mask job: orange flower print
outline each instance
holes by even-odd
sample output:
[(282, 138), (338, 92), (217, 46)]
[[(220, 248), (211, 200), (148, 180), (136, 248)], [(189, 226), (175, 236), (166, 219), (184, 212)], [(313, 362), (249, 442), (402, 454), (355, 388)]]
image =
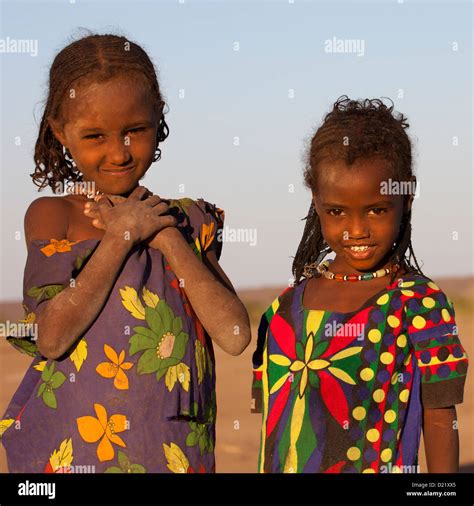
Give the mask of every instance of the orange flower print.
[(129, 388), (129, 382), (124, 370), (127, 370), (134, 366), (132, 362), (124, 362), (125, 356), (125, 350), (121, 351), (119, 357), (113, 348), (106, 344), (104, 346), (104, 353), (111, 362), (102, 362), (97, 366), (96, 371), (98, 374), (105, 378), (114, 378), (114, 386), (120, 390), (125, 390)]
[(71, 251), (71, 246), (77, 243), (79, 241), (68, 241), (67, 239), (61, 240), (51, 239), (49, 244), (40, 250), (45, 256), (49, 257), (56, 253), (60, 253), (67, 252)]
[(97, 417), (88, 416), (81, 417), (77, 419), (77, 424), (79, 432), (84, 441), (91, 443), (95, 443), (100, 440), (99, 446), (97, 448), (97, 455), (100, 462), (113, 460), (115, 455), (115, 451), (112, 443), (116, 444), (122, 447), (126, 447), (125, 443), (117, 433), (122, 432), (126, 430), (126, 415), (118, 414), (113, 415), (108, 419), (105, 407), (95, 402), (94, 407)]
[(205, 251), (208, 249), (214, 239), (215, 232), (214, 231), (215, 227), (215, 223), (211, 222), (210, 224), (202, 224), (201, 232), (200, 236), (201, 235), (200, 239), (201, 239), (202, 250)]

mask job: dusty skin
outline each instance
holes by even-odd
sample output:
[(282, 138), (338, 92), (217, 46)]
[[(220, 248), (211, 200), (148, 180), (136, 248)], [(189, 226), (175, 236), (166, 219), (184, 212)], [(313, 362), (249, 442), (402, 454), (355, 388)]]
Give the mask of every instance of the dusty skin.
[[(279, 286), (249, 290), (239, 290), (238, 294), (249, 311), (251, 319), (253, 341), (239, 357), (232, 357), (216, 346), (218, 419), (217, 424), (216, 472), (257, 472), (257, 465), (261, 414), (250, 414), (251, 358), (255, 342), (259, 316), (283, 288)], [(474, 279), (448, 279), (438, 278), (433, 274), (439, 286), (449, 294), (455, 305), (457, 321), (463, 345), (470, 356), (474, 356), (474, 306), (473, 302)], [(456, 406), (460, 431), (460, 472), (474, 472), (474, 398), (472, 394), (474, 385), (473, 374), (468, 374), (466, 384), (464, 404)], [(0, 410), (5, 410), (7, 404), (22, 378), (31, 360), (28, 356), (21, 354), (3, 340), (0, 340), (0, 369), (4, 375), (0, 395)], [(20, 300), (0, 305), (0, 321), (16, 321), (23, 316)], [(419, 454), (421, 472), (427, 472), (422, 441)], [(4, 450), (0, 444), (0, 472), (7, 472)]]

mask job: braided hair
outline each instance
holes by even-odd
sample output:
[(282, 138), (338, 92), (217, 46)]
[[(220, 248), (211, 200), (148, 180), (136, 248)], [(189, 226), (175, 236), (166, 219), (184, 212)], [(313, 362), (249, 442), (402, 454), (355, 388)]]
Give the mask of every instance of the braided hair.
[(104, 82), (119, 76), (148, 87), (151, 93), (155, 110), (160, 119), (157, 133), (155, 157), (152, 161), (158, 161), (162, 155), (158, 145), (167, 138), (169, 131), (162, 110), (164, 103), (162, 98), (154, 65), (145, 51), (137, 44), (122, 36), (110, 34), (101, 35), (91, 34), (71, 43), (60, 51), (55, 57), (49, 73), (49, 89), (34, 153), (35, 170), (30, 176), (39, 189), (49, 186), (55, 191), (58, 183), (82, 181), (82, 175), (74, 165), (69, 153), (54, 136), (48, 117), (59, 121), (64, 125), (65, 109), (64, 105), (65, 98), (73, 93), (75, 88), (94, 82)]
[[(312, 138), (305, 166), (304, 177), (305, 186), (316, 193), (318, 169), (321, 162), (342, 160), (350, 167), (356, 160), (377, 156), (383, 158), (388, 164), (395, 180), (406, 181), (413, 175), (412, 165), (411, 142), (405, 130), (410, 126), (403, 114), (393, 114), (393, 104), (388, 108), (381, 99), (350, 100), (345, 94), (337, 100)], [(300, 282), (305, 266), (314, 263), (319, 264), (331, 250), (325, 241), (322, 234), (320, 220), (312, 201), (307, 216), (304, 231), (293, 262), (292, 270), (296, 283)], [(404, 213), (401, 222), (399, 235), (391, 252), (390, 262), (397, 263), (409, 273), (423, 275), (413, 250), (411, 239), (411, 210)], [(391, 278), (393, 282), (397, 272), (393, 272)]]

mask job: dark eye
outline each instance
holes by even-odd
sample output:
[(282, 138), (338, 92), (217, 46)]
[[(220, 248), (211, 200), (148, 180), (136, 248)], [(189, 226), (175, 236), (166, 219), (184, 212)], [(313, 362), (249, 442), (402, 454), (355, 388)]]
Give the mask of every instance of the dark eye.
[(135, 128), (128, 131), (131, 133), (137, 133), (142, 132), (147, 130), (147, 128), (145, 127), (137, 127), (139, 128)]
[(83, 138), (88, 139), (98, 139), (102, 137), (102, 134), (89, 134), (91, 135), (87, 135)]
[(327, 211), (329, 215), (334, 216), (339, 216), (341, 215), (343, 211), (340, 209), (331, 209)]
[(380, 215), (385, 213), (388, 210), (385, 208), (374, 208), (370, 210), (373, 211), (376, 215)]

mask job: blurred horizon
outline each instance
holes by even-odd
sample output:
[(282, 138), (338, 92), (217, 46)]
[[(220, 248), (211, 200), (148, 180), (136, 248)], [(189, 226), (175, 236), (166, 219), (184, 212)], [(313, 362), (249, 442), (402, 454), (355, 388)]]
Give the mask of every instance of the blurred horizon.
[[(23, 235), (23, 217), (32, 200), (52, 192), (37, 192), (29, 176), (34, 170), (32, 157), (47, 87), (48, 70), (56, 53), (81, 33), (80, 26), (101, 33), (120, 33), (142, 45), (155, 63), (169, 110), (170, 137), (162, 144), (162, 161), (152, 166), (142, 184), (166, 198), (202, 197), (226, 211), (225, 225), (234, 231), (242, 229), (254, 234), (255, 241), (224, 242), (221, 265), (237, 289), (285, 285), (290, 280), (292, 260), (300, 240), (311, 196), (303, 184), (304, 156), (312, 135), (336, 99), (345, 93), (351, 98), (391, 97), (396, 109), (408, 117), (413, 144), (415, 173), (420, 184), (420, 196), (413, 204), (413, 247), (427, 277), (464, 277), (473, 275), (472, 117), (472, 3), (468, 1), (275, 1), (120, 1), (1, 1), (2, 20), (0, 45), (1, 144), (1, 281), (0, 301), (21, 300), (26, 251)], [(8, 44), (15, 40), (37, 41), (29, 53), (8, 52)]]

